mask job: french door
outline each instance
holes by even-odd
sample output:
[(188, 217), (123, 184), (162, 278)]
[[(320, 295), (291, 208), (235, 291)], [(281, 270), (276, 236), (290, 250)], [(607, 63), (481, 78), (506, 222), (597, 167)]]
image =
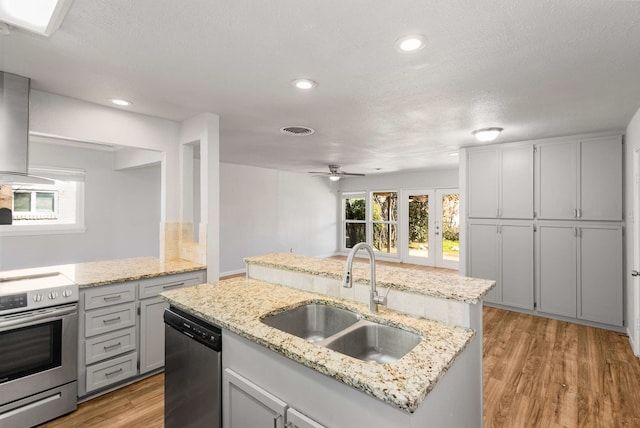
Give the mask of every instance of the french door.
[(401, 254), (402, 262), (454, 269), (458, 269), (459, 257), (459, 194), (457, 189), (437, 189), (433, 190), (409, 190), (403, 192), (403, 211), (404, 215), (403, 228), (403, 248)]

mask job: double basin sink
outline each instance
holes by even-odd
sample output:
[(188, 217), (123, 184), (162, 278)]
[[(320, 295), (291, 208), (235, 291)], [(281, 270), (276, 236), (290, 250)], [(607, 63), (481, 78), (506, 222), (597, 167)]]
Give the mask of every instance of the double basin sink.
[(382, 364), (391, 363), (403, 357), (422, 341), (423, 337), (413, 332), (363, 319), (361, 315), (352, 311), (321, 303), (309, 303), (279, 313), (268, 315), (261, 320), (265, 324), (313, 343), (363, 361), (371, 361)]

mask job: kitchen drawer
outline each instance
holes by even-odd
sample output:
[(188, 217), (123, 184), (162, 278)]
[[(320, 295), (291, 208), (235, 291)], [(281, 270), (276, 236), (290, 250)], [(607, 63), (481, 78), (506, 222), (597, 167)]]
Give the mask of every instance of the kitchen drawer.
[(85, 310), (95, 309), (135, 301), (135, 288), (138, 282), (127, 282), (129, 283), (105, 286), (99, 286), (89, 289), (83, 290), (84, 299), (83, 300)]
[(183, 287), (197, 285), (205, 282), (204, 275), (205, 270), (180, 274), (171, 275), (148, 279), (141, 281), (139, 287), (140, 295), (140, 299), (143, 299), (157, 296), (160, 293), (164, 291)]
[(87, 312), (85, 314), (85, 337), (89, 337), (129, 327), (135, 326), (136, 320), (136, 304), (133, 302), (127, 304), (109, 307)]
[(129, 354), (86, 367), (86, 392), (90, 392), (119, 382), (126, 379), (137, 375), (137, 352)]
[(136, 347), (136, 331), (135, 326), (125, 329), (87, 339), (85, 342), (85, 364), (89, 365), (124, 353), (135, 351)]

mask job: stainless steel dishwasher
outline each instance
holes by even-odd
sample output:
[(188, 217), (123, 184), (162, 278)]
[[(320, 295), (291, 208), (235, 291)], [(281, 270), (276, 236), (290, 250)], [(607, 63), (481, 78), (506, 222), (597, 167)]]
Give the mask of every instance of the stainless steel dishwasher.
[(221, 411), (221, 359), (222, 355), (221, 330), (217, 327), (172, 306), (164, 311), (165, 333), (165, 428), (194, 428), (207, 427), (220, 428), (222, 424)]

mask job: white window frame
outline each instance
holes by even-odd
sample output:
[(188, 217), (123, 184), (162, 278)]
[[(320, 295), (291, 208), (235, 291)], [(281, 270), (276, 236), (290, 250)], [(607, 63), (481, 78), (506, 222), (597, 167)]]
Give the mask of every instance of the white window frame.
[[(12, 209), (14, 216), (43, 216), (47, 220), (54, 220), (58, 218), (58, 190), (42, 189), (34, 188), (36, 189), (20, 190), (13, 191), (14, 196), (13, 200), (14, 202)], [(53, 193), (54, 201), (54, 209), (50, 212), (38, 211), (36, 207), (37, 203), (37, 193)], [(31, 193), (30, 204), (30, 211), (15, 211), (15, 195), (18, 193)]]
[[(59, 224), (52, 223), (46, 224), (22, 224), (0, 225), (0, 237), (11, 236), (30, 236), (60, 234), (82, 233), (86, 232), (85, 221), (85, 185), (84, 181), (85, 171), (80, 169), (61, 167), (31, 166), (28, 172), (32, 175), (50, 178), (55, 180), (70, 181), (76, 182), (76, 194), (75, 223)], [(39, 190), (34, 188), (34, 192)], [(56, 199), (56, 209), (58, 209)]]
[[(341, 194), (341, 202), (340, 206), (341, 211), (340, 215), (341, 223), (341, 242), (340, 247), (342, 252), (349, 252), (351, 248), (346, 247), (346, 227), (347, 223), (365, 224), (365, 236), (367, 241), (369, 241), (369, 225), (368, 218), (370, 209), (369, 208), (369, 200), (367, 192), (346, 192)], [(365, 220), (346, 220), (346, 199), (358, 199), (361, 198), (365, 200)]]

